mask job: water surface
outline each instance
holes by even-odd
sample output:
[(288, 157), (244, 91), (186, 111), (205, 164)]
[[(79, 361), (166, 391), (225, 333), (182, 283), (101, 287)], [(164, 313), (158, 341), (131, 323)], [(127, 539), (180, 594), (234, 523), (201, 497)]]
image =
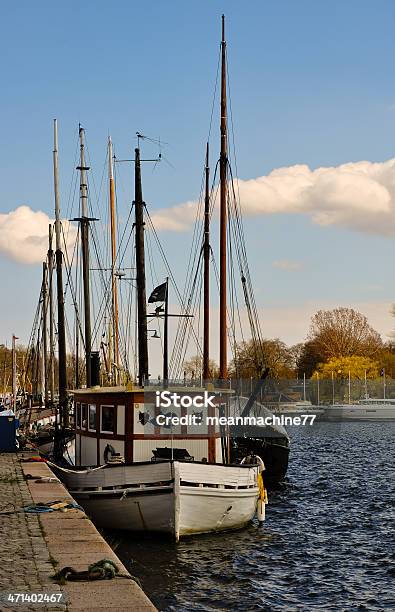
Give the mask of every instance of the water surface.
[(395, 539), (394, 535), (395, 501), (394, 439), (395, 423), (318, 423), (312, 427), (296, 427), (290, 430), (292, 445), (287, 483), (280, 491), (271, 492), (264, 527), (254, 523), (248, 528), (237, 532), (195, 537), (183, 540), (177, 545), (156, 537), (144, 538), (130, 534), (110, 533), (109, 540), (116, 545), (116, 552), (134, 576), (138, 577), (145, 591), (160, 611), (262, 610), (269, 611), (323, 610), (372, 611), (395, 610)]

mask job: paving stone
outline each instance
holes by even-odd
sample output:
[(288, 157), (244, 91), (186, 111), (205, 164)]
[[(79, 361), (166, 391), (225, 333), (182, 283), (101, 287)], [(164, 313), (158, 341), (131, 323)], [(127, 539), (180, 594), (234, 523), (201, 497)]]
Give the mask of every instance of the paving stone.
[(139, 587), (133, 580), (80, 583), (66, 583), (65, 587), (54, 583), (51, 576), (65, 565), (74, 565), (83, 571), (92, 562), (104, 557), (114, 559), (122, 573), (126, 575), (127, 571), (84, 513), (76, 509), (65, 513), (27, 514), (21, 510), (23, 506), (60, 499), (75, 501), (60, 483), (35, 483), (33, 479), (26, 481), (24, 475), (29, 473), (35, 478), (54, 475), (44, 463), (20, 463), (21, 455), (2, 453), (0, 459), (0, 592), (41, 593), (63, 593), (68, 604), (49, 604), (3, 605), (0, 601), (0, 610), (54, 612), (95, 611), (104, 609), (116, 612), (147, 610), (154, 611), (154, 607)]

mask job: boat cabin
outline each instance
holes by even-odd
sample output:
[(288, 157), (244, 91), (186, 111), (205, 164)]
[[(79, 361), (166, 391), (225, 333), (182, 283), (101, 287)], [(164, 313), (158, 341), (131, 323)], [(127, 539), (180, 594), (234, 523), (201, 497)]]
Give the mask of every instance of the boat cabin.
[[(201, 408), (170, 405), (167, 409), (157, 405), (157, 392), (155, 388), (96, 387), (74, 390), (75, 446), (75, 465), (80, 466), (102, 465), (108, 461), (125, 459), (126, 463), (163, 460), (168, 459), (179, 459), (218, 463), (223, 463), (223, 440), (224, 432), (217, 423), (207, 423), (206, 416), (215, 416), (224, 404), (226, 391), (210, 392), (216, 407)], [(205, 389), (188, 389), (184, 388), (175, 390), (191, 398), (204, 396)], [(165, 416), (184, 417), (181, 421), (188, 424), (170, 425), (165, 422)], [(164, 424), (159, 426), (156, 419), (159, 415)]]

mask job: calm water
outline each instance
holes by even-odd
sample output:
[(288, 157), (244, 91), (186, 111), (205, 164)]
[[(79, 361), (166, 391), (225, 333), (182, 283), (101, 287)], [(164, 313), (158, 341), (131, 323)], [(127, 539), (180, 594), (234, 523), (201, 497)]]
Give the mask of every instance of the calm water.
[(253, 523), (248, 529), (227, 534), (189, 538), (177, 545), (155, 538), (143, 539), (111, 533), (117, 553), (133, 575), (139, 578), (146, 593), (161, 611), (263, 610), (272, 611), (318, 610), (377, 611), (395, 609), (395, 494), (394, 445), (395, 423), (318, 423), (314, 428), (295, 428), (291, 430), (292, 444), (288, 481), (282, 490), (271, 493), (264, 528)]

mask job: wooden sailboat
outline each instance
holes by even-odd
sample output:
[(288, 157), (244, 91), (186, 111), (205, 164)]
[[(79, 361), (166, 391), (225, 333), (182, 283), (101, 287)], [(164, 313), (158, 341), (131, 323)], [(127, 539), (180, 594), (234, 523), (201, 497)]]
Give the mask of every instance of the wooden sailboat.
[[(84, 257), (85, 336), (87, 388), (73, 390), (75, 418), (75, 466), (53, 466), (72, 494), (99, 527), (166, 533), (176, 540), (187, 535), (241, 528), (254, 517), (260, 499), (259, 520), (264, 520), (265, 494), (261, 474), (264, 464), (258, 456), (252, 464), (231, 464), (223, 452), (223, 431), (214, 425), (202, 425), (196, 434), (196, 428), (183, 425), (170, 429), (160, 426), (156, 420), (160, 412), (156, 405), (156, 390), (148, 386), (147, 307), (145, 271), (144, 226), (144, 205), (142, 191), (140, 149), (136, 147), (134, 163), (135, 183), (135, 230), (138, 348), (138, 386), (120, 386), (98, 387), (98, 370), (92, 367), (89, 322), (89, 273), (89, 221), (86, 214), (86, 168), (83, 153), (83, 135), (80, 130), (81, 148), (80, 172), (82, 249)], [(113, 231), (112, 242), (112, 277), (113, 331), (117, 334), (115, 264), (116, 245)], [(163, 387), (170, 392), (180, 389), (171, 385), (168, 376), (166, 336), (165, 345)], [(222, 376), (226, 378), (226, 330), (222, 329), (225, 339), (221, 341)], [(200, 397), (207, 389), (182, 387), (182, 391), (192, 398)], [(218, 408), (224, 401), (225, 391), (212, 389), (212, 395)], [(114, 206), (112, 165), (110, 160), (110, 202), (112, 216)], [(167, 324), (168, 285), (166, 281), (165, 337)], [(226, 170), (221, 176), (222, 191), (226, 194)], [(225, 59), (224, 21), (222, 32), (223, 63)], [(226, 245), (222, 238), (221, 252), (226, 257)], [(181, 417), (189, 411), (181, 408), (178, 413)], [(222, 263), (222, 274), (226, 269), (226, 259)], [(206, 334), (208, 334), (208, 318), (206, 318)], [(177, 413), (176, 406), (170, 409)]]

